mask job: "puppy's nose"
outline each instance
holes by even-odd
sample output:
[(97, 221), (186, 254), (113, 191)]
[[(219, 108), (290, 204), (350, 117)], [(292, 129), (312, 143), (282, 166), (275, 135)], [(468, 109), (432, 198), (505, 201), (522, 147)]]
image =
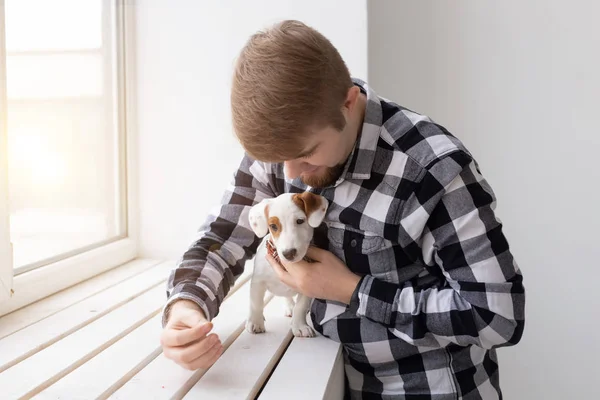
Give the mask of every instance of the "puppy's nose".
[(297, 253), (297, 250), (295, 249), (290, 249), (283, 251), (283, 256), (288, 260), (293, 260)]

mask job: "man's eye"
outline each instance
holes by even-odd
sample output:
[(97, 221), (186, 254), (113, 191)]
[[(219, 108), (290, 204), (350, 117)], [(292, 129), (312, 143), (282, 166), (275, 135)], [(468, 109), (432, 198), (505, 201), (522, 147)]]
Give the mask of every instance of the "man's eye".
[(270, 225), (271, 230), (275, 231), (279, 230), (278, 229), (277, 225), (273, 224)]
[(297, 219), (296, 223), (299, 225), (303, 224), (305, 221), (304, 219)]

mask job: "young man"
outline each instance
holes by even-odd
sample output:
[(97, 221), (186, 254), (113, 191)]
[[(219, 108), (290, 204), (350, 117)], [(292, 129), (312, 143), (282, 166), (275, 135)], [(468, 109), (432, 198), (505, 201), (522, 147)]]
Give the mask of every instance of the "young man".
[(252, 37), (242, 51), (235, 69), (231, 99), (234, 129), (246, 153), (217, 214), (206, 219), (198, 239), (185, 254), (170, 277), (162, 340), (165, 356), (190, 369), (210, 366), (222, 352), (218, 337), (208, 334), (223, 299), (260, 243), (248, 225), (248, 210), (261, 200), (287, 192), (311, 191), (327, 198), (330, 205), (321, 231), (327, 239), (327, 249), (312, 249), (308, 255), (318, 262), (290, 264), (284, 269), (269, 259), (282, 281), (314, 299), (309, 317), (320, 333), (343, 344), (350, 398), (488, 399), (501, 398), (496, 348), (519, 343), (524, 327), (524, 291), (521, 274), (494, 213), (495, 197), (472, 156), (460, 141), (431, 119), (379, 97), (367, 83), (351, 78), (342, 58), (326, 38), (300, 22), (286, 21)]

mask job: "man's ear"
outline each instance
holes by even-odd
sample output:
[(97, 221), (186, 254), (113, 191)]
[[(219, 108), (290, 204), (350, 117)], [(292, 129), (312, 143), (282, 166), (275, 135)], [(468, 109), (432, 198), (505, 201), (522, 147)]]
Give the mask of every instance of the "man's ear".
[[(359, 96), (361, 92), (358, 86), (353, 85), (347, 92), (347, 96), (345, 100), (342, 108), (342, 112), (346, 114), (351, 114), (356, 106)], [(349, 118), (349, 115), (344, 115), (348, 118)]]
[(249, 212), (249, 219), (250, 225), (255, 234), (259, 237), (264, 237), (268, 232), (268, 226), (267, 222), (268, 218), (268, 209), (272, 199), (265, 199), (260, 202), (252, 207)]
[(310, 192), (304, 192), (302, 193), (293, 195), (292, 199), (297, 206), (304, 211), (307, 216), (308, 223), (311, 227), (316, 228), (321, 224), (326, 214), (328, 207), (328, 202), (324, 197)]

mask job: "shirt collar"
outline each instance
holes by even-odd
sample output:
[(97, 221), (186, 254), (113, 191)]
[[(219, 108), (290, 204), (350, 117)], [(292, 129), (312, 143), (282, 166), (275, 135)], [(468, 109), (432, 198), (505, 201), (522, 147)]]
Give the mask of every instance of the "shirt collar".
[(361, 89), (361, 92), (367, 96), (367, 100), (362, 128), (358, 135), (353, 149), (345, 164), (344, 171), (334, 186), (337, 186), (346, 179), (370, 179), (372, 168), (375, 158), (382, 122), (382, 109), (379, 97), (375, 92), (365, 81), (353, 77), (352, 82)]

